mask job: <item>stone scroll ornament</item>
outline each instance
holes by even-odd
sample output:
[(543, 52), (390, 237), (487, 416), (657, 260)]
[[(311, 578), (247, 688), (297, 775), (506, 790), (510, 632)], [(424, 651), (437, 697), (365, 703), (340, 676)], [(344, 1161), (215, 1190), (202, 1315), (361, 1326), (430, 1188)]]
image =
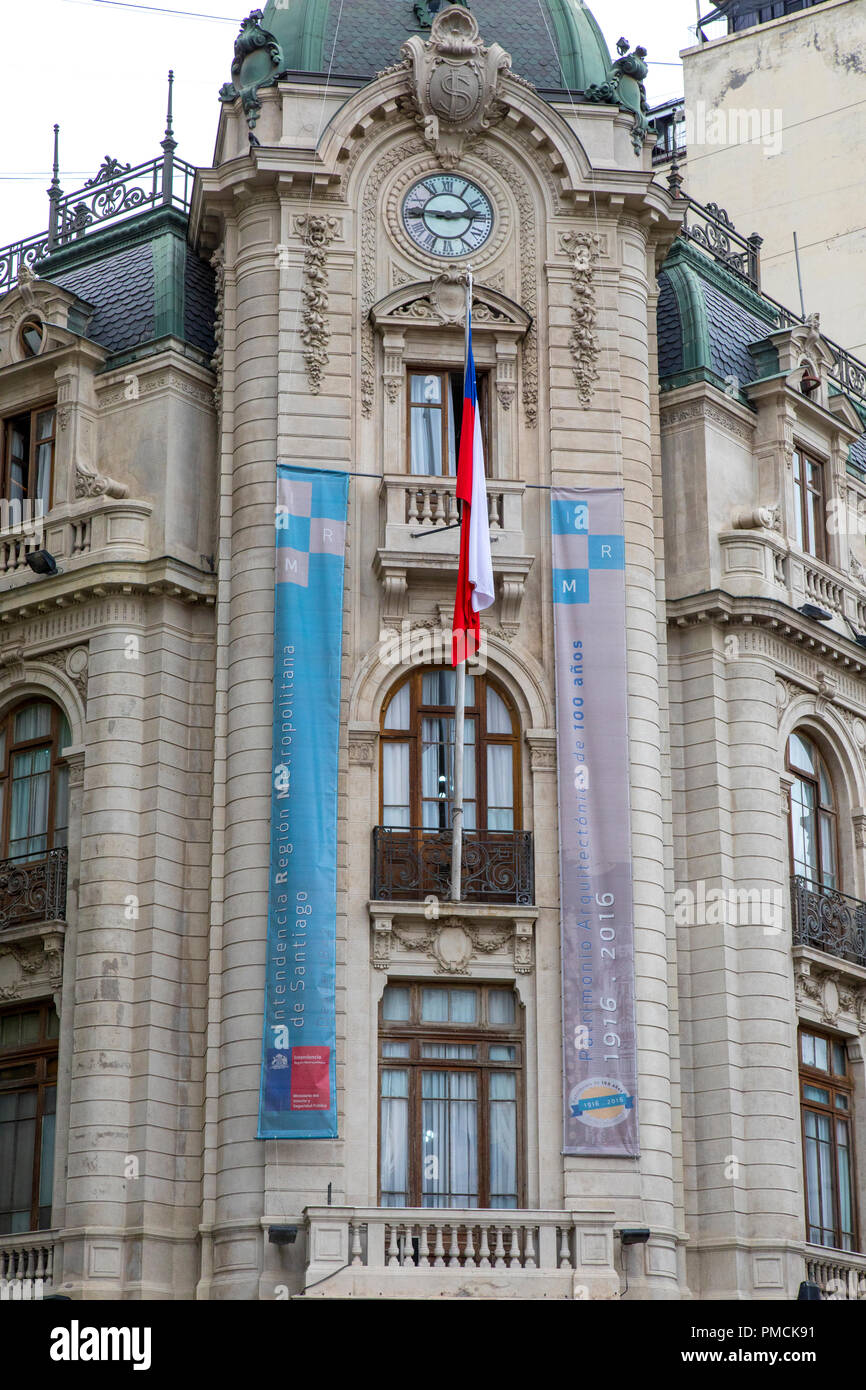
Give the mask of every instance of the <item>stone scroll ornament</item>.
[(250, 144), (257, 144), (254, 129), (262, 104), (258, 94), (260, 89), (275, 84), (284, 69), (282, 50), (275, 36), (261, 26), (263, 10), (253, 10), (242, 22), (234, 47), (234, 56), (231, 68), (232, 81), (223, 85), (219, 93), (220, 101), (228, 102), (240, 97), (248, 125)]
[(583, 100), (589, 103), (616, 105), (633, 114), (632, 141), (634, 151), (638, 156), (642, 152), (644, 139), (650, 129), (649, 110), (644, 82), (648, 74), (647, 50), (639, 45), (630, 52), (629, 41), (621, 37), (616, 45), (619, 56), (613, 63), (603, 84), (591, 84), (583, 94)]
[(444, 167), (451, 168), (458, 163), (468, 142), (490, 127), (494, 119), (503, 112), (499, 98), (500, 75), (511, 67), (511, 58), (498, 43), (486, 47), (481, 40), (477, 21), (467, 8), (452, 4), (439, 11), (433, 19), (429, 41), (414, 34), (401, 48), (402, 66), (409, 68), (412, 75), (412, 99), (417, 111), (417, 119), (424, 129), (424, 137)]

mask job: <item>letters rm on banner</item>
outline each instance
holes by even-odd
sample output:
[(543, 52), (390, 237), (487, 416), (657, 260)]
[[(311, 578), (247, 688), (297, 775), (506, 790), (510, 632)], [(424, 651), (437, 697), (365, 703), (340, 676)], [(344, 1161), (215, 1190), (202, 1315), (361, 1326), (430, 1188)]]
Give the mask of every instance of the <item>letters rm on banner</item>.
[(630, 828), (625, 615), (625, 558), (622, 490), (553, 488), (551, 496), (559, 802), (563, 1016), (564, 1153), (635, 1157), (639, 1151), (636, 1103), (637, 1068), (634, 1011), (634, 947)]
[(260, 1138), (337, 1138), (335, 1067), (336, 1000), (335, 995), (337, 786), (345, 536), (348, 488), (348, 474), (278, 465), (277, 484), (274, 671), (274, 721), (268, 929), (262, 1076), (258, 1133)]

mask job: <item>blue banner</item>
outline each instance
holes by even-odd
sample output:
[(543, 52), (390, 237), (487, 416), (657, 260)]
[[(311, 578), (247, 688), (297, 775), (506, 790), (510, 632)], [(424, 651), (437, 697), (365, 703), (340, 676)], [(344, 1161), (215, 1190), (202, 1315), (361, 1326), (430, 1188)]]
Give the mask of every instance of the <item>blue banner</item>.
[(337, 793), (345, 538), (348, 490), (348, 474), (279, 465), (277, 481), (274, 667), (274, 722), (268, 930), (262, 1070), (258, 1138), (337, 1138), (335, 1040)]
[(630, 839), (624, 523), (622, 490), (553, 487), (551, 497), (559, 803), (564, 1112), (563, 1151), (568, 1154), (637, 1156), (638, 1141), (633, 900)]

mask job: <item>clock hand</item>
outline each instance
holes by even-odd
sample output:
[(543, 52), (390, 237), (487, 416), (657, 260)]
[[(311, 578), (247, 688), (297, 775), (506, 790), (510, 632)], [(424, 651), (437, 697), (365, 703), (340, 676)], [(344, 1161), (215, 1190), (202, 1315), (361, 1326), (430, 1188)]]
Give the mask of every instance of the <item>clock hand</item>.
[(437, 218), (443, 220), (480, 220), (485, 219), (487, 215), (484, 213), (465, 211), (431, 210), (422, 214), (424, 217)]

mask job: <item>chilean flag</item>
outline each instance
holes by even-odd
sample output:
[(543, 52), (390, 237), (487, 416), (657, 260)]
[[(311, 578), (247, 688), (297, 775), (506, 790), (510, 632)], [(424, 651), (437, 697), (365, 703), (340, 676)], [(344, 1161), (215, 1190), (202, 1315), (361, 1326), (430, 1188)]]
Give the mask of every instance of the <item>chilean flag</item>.
[(452, 662), (454, 666), (476, 654), (480, 641), (479, 612), (494, 603), (494, 590), (482, 438), (471, 333), (471, 293), (467, 298), (466, 366), (456, 489), (456, 496), (462, 502), (460, 553), (452, 639)]

